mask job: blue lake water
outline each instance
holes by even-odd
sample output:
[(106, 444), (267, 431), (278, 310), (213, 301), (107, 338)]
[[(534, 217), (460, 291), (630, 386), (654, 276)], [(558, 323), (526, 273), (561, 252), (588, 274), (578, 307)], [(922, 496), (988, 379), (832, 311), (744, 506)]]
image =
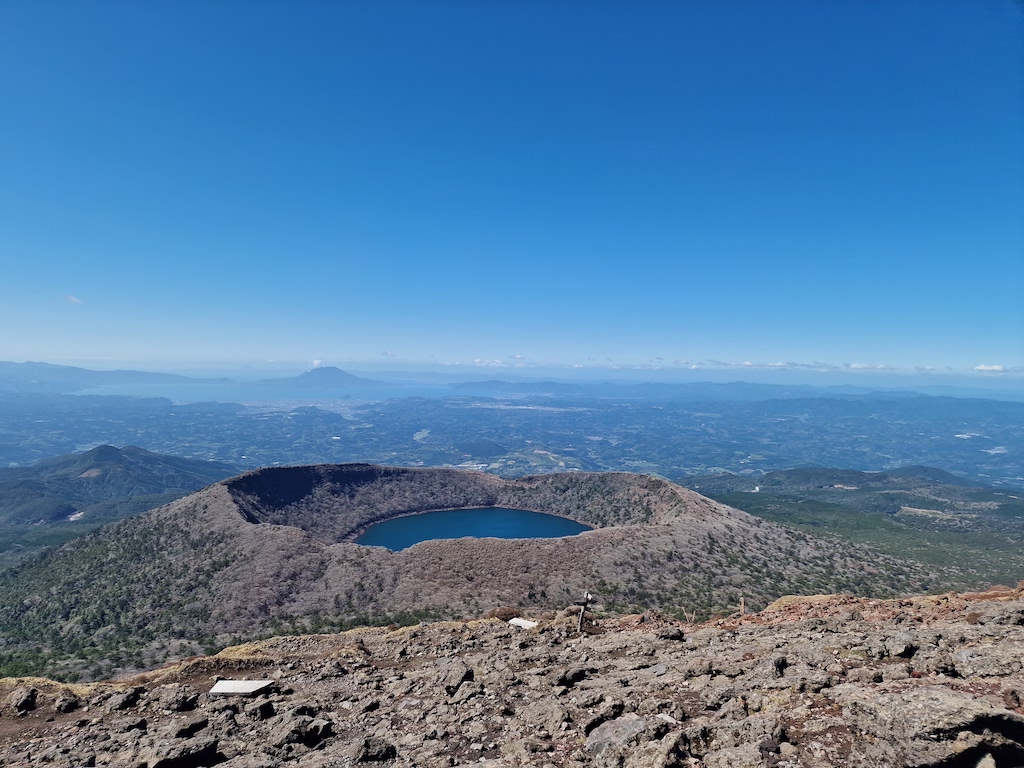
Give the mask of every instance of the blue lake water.
[(402, 550), (422, 541), (465, 537), (528, 538), (550, 538), (571, 536), (593, 528), (569, 519), (530, 511), (501, 508), (472, 509), (437, 511), (391, 519), (371, 526), (355, 540), (359, 544), (385, 547), (394, 551)]

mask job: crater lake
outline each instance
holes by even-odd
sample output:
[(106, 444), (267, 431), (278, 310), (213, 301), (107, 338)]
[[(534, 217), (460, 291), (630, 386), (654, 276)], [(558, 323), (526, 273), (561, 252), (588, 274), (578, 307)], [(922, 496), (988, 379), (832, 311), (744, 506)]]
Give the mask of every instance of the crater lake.
[(465, 537), (484, 538), (553, 538), (571, 536), (592, 529), (591, 527), (563, 517), (530, 511), (495, 507), (436, 511), (399, 517), (373, 524), (355, 539), (355, 543), (371, 546), (382, 546), (394, 551), (402, 550), (422, 541)]

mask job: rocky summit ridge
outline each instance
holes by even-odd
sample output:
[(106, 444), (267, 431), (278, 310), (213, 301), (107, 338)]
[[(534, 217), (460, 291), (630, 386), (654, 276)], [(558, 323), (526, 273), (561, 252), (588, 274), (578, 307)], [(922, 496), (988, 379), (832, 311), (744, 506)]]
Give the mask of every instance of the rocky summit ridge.
[[(268, 639), (170, 665), (118, 682), (71, 685), (40, 679), (0, 680), (0, 764), (6, 768), (102, 766), (133, 768), (302, 768), (450, 766), (577, 768), (799, 768), (1010, 768), (1024, 764), (1024, 590), (1000, 587), (984, 593), (931, 596), (883, 601), (839, 595), (783, 598), (759, 613), (733, 616), (693, 626), (653, 613), (577, 622), (577, 608), (532, 617), (538, 626), (523, 629), (505, 621), (516, 611), (496, 610), (491, 618)], [(210, 695), (218, 679), (264, 680), (273, 684), (254, 697)]]

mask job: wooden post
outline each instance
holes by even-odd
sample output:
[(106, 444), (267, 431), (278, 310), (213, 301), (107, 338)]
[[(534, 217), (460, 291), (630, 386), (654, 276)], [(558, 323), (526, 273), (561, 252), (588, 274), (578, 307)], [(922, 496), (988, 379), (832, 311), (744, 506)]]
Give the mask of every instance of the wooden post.
[(740, 602), (740, 614), (741, 616), (745, 615), (745, 600), (742, 596)]
[(586, 591), (582, 599), (575, 602), (580, 606), (580, 610), (577, 626), (577, 631), (582, 633), (586, 610), (591, 604), (597, 602), (596, 598), (588, 591)]

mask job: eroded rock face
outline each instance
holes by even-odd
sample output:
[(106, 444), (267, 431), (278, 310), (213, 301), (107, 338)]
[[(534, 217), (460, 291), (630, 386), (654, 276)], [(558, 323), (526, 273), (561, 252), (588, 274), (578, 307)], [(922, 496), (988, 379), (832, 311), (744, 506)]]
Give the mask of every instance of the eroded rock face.
[(24, 686), (15, 689), (7, 697), (7, 703), (12, 710), (19, 714), (24, 714), (35, 709), (38, 693), (37, 689), (33, 687)]
[[(1024, 592), (1005, 592), (883, 601), (836, 597), (781, 601), (765, 612), (691, 627), (655, 615), (599, 620), (592, 633), (576, 633), (575, 611), (526, 631), (496, 619), (268, 640), (152, 672), (125, 682), (71, 687), (39, 680), (7, 680), (0, 686), (0, 764), (5, 767), (136, 766), (140, 768), (245, 768), (371, 766), (592, 766), (596, 768), (767, 767), (1010, 768), (1024, 764)], [(211, 698), (207, 693), (216, 676), (275, 680), (273, 690), (255, 698)]]

